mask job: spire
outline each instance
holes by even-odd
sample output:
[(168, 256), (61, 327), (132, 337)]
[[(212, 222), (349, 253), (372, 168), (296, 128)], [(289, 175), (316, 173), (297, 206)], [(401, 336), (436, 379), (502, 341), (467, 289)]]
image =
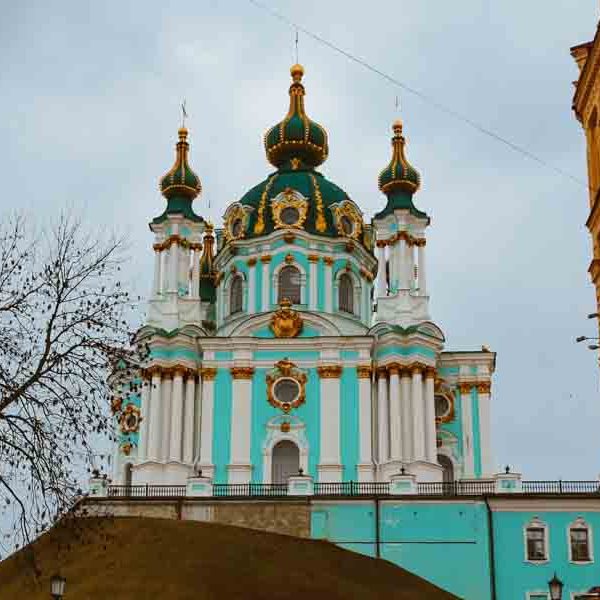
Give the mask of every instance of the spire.
[(216, 299), (215, 278), (216, 272), (214, 268), (214, 227), (212, 223), (207, 222), (205, 229), (203, 252), (200, 258), (200, 296), (202, 300), (213, 303)]
[(179, 140), (176, 146), (176, 157), (174, 165), (171, 168), (160, 180), (160, 188), (163, 195), (169, 200), (175, 197), (182, 197), (192, 200), (201, 192), (202, 188), (201, 183), (199, 178), (190, 167), (188, 162), (189, 144), (187, 141), (188, 130), (182, 126), (178, 131)]
[(306, 115), (304, 104), (305, 89), (302, 80), (304, 69), (301, 65), (296, 64), (291, 67), (292, 84), (289, 89), (290, 102), (288, 112), (284, 119), (269, 130), (266, 134), (264, 140), (267, 158), (269, 162), (279, 169), (286, 169), (297, 170), (301, 168), (312, 168), (321, 164), (326, 160), (328, 153), (327, 135), (324, 129)]
[(181, 127), (178, 131), (179, 140), (176, 145), (176, 155), (174, 164), (168, 172), (160, 179), (159, 186), (162, 194), (167, 200), (167, 208), (161, 216), (156, 218), (153, 222), (162, 221), (169, 214), (179, 213), (194, 221), (204, 220), (193, 212), (192, 205), (193, 200), (202, 192), (201, 180), (188, 164), (189, 145), (187, 141), (188, 131), (185, 127)]
[(420, 176), (418, 172), (407, 160), (405, 154), (406, 139), (403, 135), (403, 123), (399, 119), (393, 122), (392, 129), (394, 134), (391, 141), (392, 145), (392, 157), (390, 162), (380, 173), (378, 179), (379, 189), (389, 198), (384, 210), (375, 217), (381, 217), (387, 215), (395, 209), (409, 209), (417, 216), (427, 216), (413, 205), (412, 196), (420, 188)]

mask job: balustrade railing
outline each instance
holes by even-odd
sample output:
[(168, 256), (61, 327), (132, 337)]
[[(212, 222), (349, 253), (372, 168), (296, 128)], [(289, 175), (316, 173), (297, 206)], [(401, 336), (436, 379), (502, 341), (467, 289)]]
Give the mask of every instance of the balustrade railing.
[[(479, 496), (496, 494), (495, 482), (491, 480), (471, 481), (457, 481), (449, 482), (417, 482), (417, 496)], [(336, 483), (314, 483), (314, 496), (356, 497), (361, 496), (384, 496), (390, 494), (389, 482), (363, 482), (347, 481)], [(570, 494), (600, 494), (600, 481), (568, 481), (558, 480), (556, 481), (523, 481), (520, 493), (532, 495), (549, 494), (553, 495)], [(212, 497), (221, 498), (250, 497), (288, 497), (288, 484), (274, 484), (249, 483), (245, 484), (212, 484)], [(144, 484), (140, 485), (108, 485), (107, 495), (111, 498), (182, 498), (186, 496), (186, 485), (159, 485)]]

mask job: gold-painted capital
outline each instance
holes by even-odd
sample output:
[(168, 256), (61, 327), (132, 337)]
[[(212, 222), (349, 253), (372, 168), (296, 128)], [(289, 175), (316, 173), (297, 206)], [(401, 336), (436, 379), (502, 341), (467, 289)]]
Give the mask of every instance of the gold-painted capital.
[(472, 383), (468, 383), (462, 382), (464, 383), (459, 383), (458, 388), (459, 386), (459, 390), (462, 395), (466, 395), (470, 394), (474, 384)]
[(376, 246), (379, 248), (385, 248), (388, 243), (386, 240), (377, 240), (376, 242)]
[(366, 378), (370, 379), (373, 371), (372, 367), (369, 365), (360, 365), (356, 367), (357, 370), (357, 374), (358, 378)]
[(328, 266), (332, 266), (334, 262), (334, 261), (333, 257), (327, 256), (323, 258), (324, 264)]
[(425, 365), (424, 365), (420, 363), (415, 363), (410, 366), (410, 370), (411, 374), (421, 374), (423, 373), (425, 369)]
[(309, 254), (307, 257), (309, 262), (314, 263), (318, 262), (319, 258), (320, 257), (316, 254)]
[(343, 367), (340, 365), (328, 365), (326, 366), (321, 366), (316, 369), (318, 373), (320, 378), (325, 379), (335, 379), (340, 378), (342, 373)]
[(402, 369), (399, 363), (392, 363), (388, 365), (387, 364), (387, 369), (390, 376), (395, 375), (400, 375)]
[(270, 255), (264, 255), (260, 257), (261, 262), (265, 264), (270, 263), (272, 259), (272, 256)]
[(380, 366), (376, 368), (376, 374), (377, 378), (381, 378), (382, 377), (386, 378), (388, 370), (386, 366)]
[(435, 367), (429, 366), (428, 365), (425, 369), (425, 377), (428, 378), (435, 378), (436, 374), (436, 370)]
[(477, 390), (478, 394), (490, 394), (491, 392), (491, 382), (481, 382), (477, 384)]
[(213, 367), (201, 367), (199, 371), (202, 380), (207, 381), (212, 381), (216, 378), (217, 372), (217, 368)]
[(247, 260), (247, 264), (250, 268), (251, 267), (255, 266), (257, 262), (257, 258), (256, 257), (252, 257)]
[(252, 379), (255, 371), (254, 367), (232, 367), (230, 370), (233, 379), (239, 379), (248, 380)]

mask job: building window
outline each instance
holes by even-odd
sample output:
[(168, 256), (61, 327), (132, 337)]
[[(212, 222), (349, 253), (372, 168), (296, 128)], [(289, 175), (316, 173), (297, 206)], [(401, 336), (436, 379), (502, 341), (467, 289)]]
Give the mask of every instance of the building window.
[(528, 561), (535, 562), (539, 562), (548, 560), (547, 543), (547, 528), (542, 522), (535, 518), (526, 528), (526, 557)]
[(590, 529), (584, 520), (579, 517), (569, 528), (569, 545), (570, 561), (577, 563), (587, 563), (592, 561), (591, 550)]
[(352, 279), (349, 274), (343, 273), (339, 279), (339, 310), (353, 314), (354, 314), (354, 292)]
[(243, 308), (243, 278), (239, 275), (235, 275), (232, 280), (230, 290), (230, 314), (235, 314), (241, 312)]
[(549, 593), (545, 592), (531, 592), (527, 593), (527, 600), (549, 600)]
[(284, 299), (288, 299), (293, 304), (301, 304), (301, 278), (300, 271), (294, 266), (289, 265), (282, 268), (278, 277), (278, 303), (281, 303)]

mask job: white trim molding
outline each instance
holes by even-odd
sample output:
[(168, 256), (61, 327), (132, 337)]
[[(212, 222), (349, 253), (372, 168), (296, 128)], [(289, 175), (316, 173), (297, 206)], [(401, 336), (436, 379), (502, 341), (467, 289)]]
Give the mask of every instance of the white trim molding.
[[(549, 529), (547, 524), (536, 516), (535, 515), (532, 519), (524, 524), (523, 529), (524, 557), (525, 562), (538, 565), (547, 564), (550, 560), (550, 550)], [(544, 546), (544, 558), (540, 559), (533, 559), (529, 558), (528, 549), (528, 538), (527, 533), (529, 529), (539, 529), (543, 530)]]
[[(592, 527), (583, 517), (577, 517), (567, 528), (566, 532), (569, 562), (575, 565), (588, 565), (594, 562), (594, 549)], [(574, 529), (585, 529), (587, 532), (588, 560), (574, 560), (572, 554), (571, 531)]]

